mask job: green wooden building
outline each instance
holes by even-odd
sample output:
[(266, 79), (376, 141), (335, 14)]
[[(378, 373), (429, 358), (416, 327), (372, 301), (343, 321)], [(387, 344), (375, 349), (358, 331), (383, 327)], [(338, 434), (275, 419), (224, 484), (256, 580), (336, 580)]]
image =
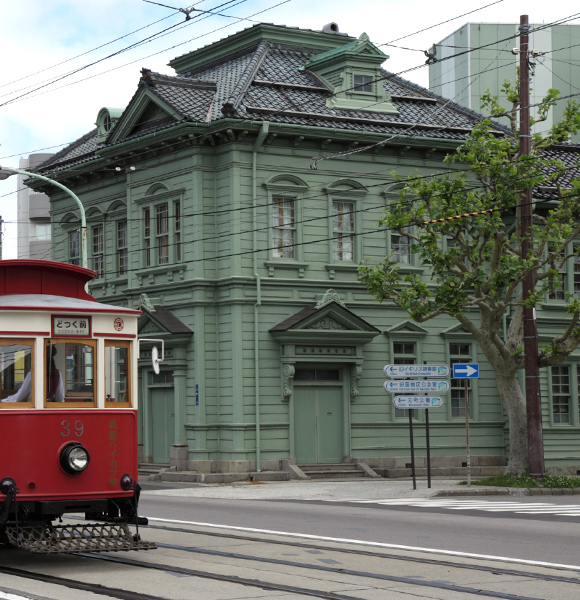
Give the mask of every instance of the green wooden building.
[[(507, 426), (492, 372), (472, 338), (454, 320), (441, 318), (420, 326), (393, 305), (376, 303), (358, 279), (357, 266), (364, 258), (376, 263), (392, 253), (403, 271), (428, 273), (403, 238), (378, 227), (378, 219), (399, 188), (393, 173), (430, 175), (447, 168), (441, 160), (461, 143), (479, 116), (381, 68), (388, 57), (364, 35), (357, 39), (341, 34), (333, 23), (320, 32), (260, 24), (172, 60), (173, 76), (143, 70), (133, 97), (125, 109), (103, 108), (97, 116), (96, 128), (45, 162), (40, 172), (61, 181), (80, 197), (86, 210), (89, 266), (99, 273), (90, 290), (101, 301), (142, 309), (139, 337), (164, 339), (165, 357), (156, 375), (150, 361), (151, 344), (142, 343), (140, 375), (142, 461), (199, 473), (200, 482), (211, 474), (275, 471), (301, 477), (301, 464), (362, 463), (358, 468), (390, 477), (409, 473), (409, 423), (407, 411), (394, 408), (383, 386), (385, 364), (480, 362), (481, 378), (469, 383), (472, 472), (477, 475), (506, 464)], [(578, 410), (580, 363), (575, 360), (543, 374), (546, 457), (548, 466), (580, 466), (580, 417)], [(443, 407), (430, 411), (432, 464), (441, 474), (462, 473), (466, 455), (464, 382), (453, 379)], [(80, 263), (79, 212), (69, 197), (50, 187), (54, 259)], [(565, 321), (565, 313), (548, 301), (539, 326), (548, 332)], [(415, 411), (416, 449), (424, 465), (424, 411)], [(553, 382), (568, 380), (555, 399)], [(555, 408), (568, 403), (568, 422)], [(578, 274), (569, 273), (569, 285), (576, 286)], [(577, 158), (576, 146), (565, 150)]]

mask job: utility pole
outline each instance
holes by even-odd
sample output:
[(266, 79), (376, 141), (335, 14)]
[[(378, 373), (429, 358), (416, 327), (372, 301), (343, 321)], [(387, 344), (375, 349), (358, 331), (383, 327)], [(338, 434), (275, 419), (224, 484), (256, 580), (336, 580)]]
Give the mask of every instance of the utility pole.
[[(526, 396), (528, 452), (530, 475), (541, 478), (544, 474), (544, 462), (541, 405), (538, 358), (538, 341), (534, 307), (523, 307), (523, 318), (525, 366), (525, 386)], [(519, 133), (520, 155), (523, 157), (530, 154), (531, 144), (530, 119), (529, 44), (529, 24), (527, 15), (521, 15), (520, 20), (520, 79), (519, 83), (520, 93), (520, 129)], [(521, 250), (522, 260), (526, 260), (530, 252), (530, 230), (532, 223), (532, 189), (527, 189), (522, 193), (520, 210), (521, 224)], [(535, 273), (530, 271), (523, 281), (522, 288), (524, 301), (535, 291)]]

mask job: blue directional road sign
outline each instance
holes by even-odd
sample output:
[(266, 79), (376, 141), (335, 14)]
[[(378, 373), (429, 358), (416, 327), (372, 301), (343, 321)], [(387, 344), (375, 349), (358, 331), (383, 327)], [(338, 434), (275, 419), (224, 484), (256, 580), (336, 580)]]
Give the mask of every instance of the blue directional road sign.
[(479, 378), (479, 364), (475, 363), (458, 363), (452, 365), (453, 369), (453, 373), (452, 377), (455, 379), (472, 379)]

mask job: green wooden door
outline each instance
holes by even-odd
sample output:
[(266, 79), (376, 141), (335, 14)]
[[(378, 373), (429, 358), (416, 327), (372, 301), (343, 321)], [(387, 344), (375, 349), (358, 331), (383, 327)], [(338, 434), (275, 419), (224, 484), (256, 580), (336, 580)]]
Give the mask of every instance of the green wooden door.
[(343, 417), (342, 413), (343, 395), (342, 385), (294, 385), (294, 432), (296, 460), (298, 464), (340, 463), (343, 457), (342, 446), (342, 427)]
[(154, 463), (167, 464), (170, 462), (170, 449), (175, 439), (174, 428), (174, 399), (173, 388), (165, 387), (151, 388), (152, 457)]

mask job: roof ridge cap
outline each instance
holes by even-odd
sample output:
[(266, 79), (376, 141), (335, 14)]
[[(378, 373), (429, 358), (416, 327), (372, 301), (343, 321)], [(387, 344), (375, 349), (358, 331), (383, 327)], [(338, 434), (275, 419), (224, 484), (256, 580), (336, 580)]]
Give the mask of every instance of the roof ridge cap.
[(272, 45), (269, 41), (262, 40), (257, 46), (254, 52), (254, 55), (239, 79), (226, 102), (222, 106), (222, 114), (230, 116), (236, 111), (240, 104), (244, 95), (248, 90), (259, 69), (263, 63)]

